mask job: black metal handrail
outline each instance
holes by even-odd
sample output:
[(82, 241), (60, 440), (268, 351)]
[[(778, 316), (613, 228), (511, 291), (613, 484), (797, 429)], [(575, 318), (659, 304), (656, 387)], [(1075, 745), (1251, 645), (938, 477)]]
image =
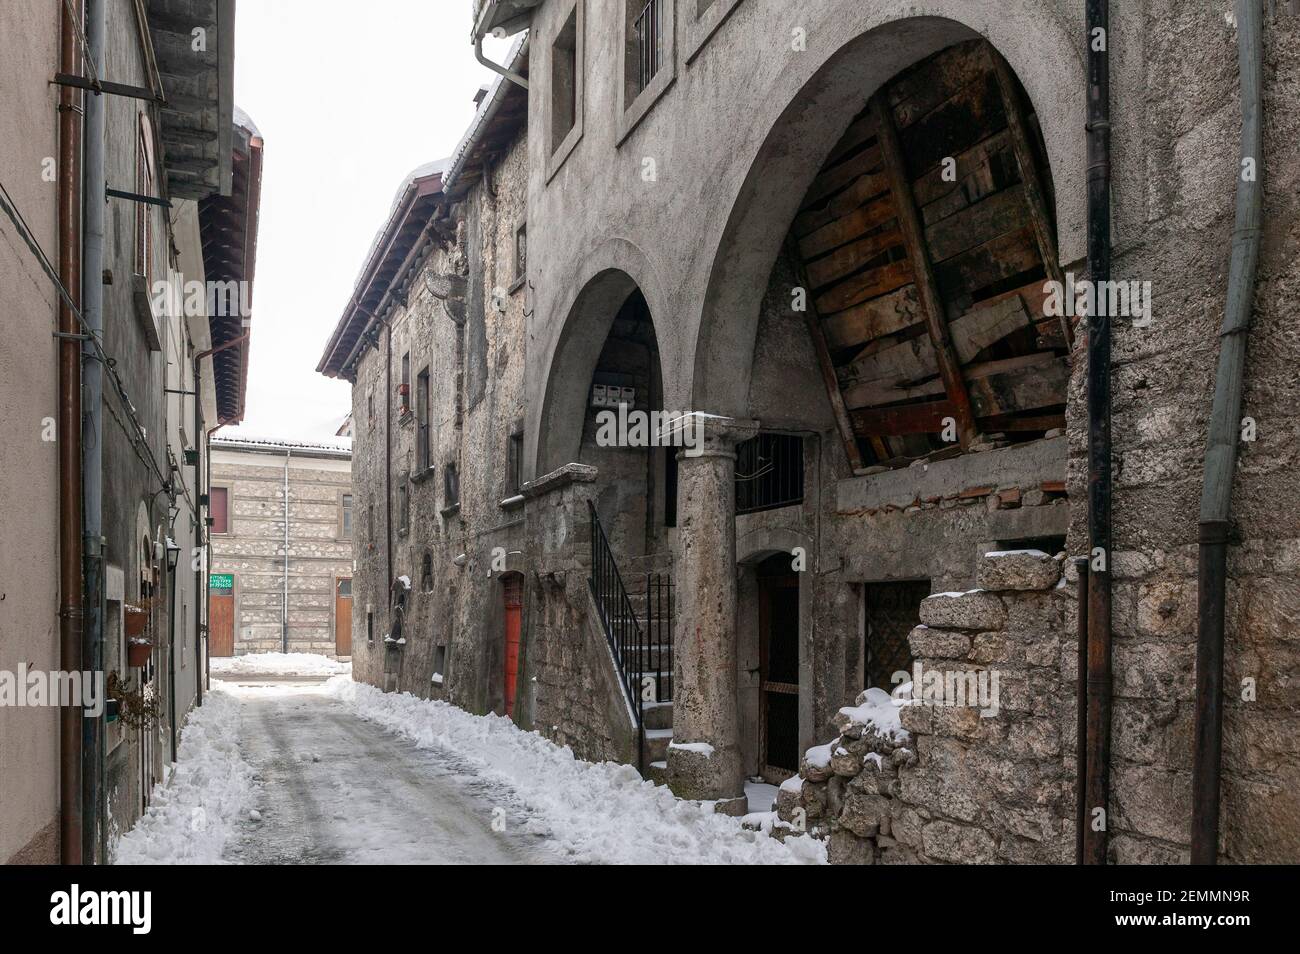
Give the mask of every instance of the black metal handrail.
[[(647, 574), (645, 624), (643, 628), (593, 504), (588, 501), (591, 530), (592, 565), (589, 582), (600, 618), (618, 670), (619, 678), (627, 695), (638, 731), (639, 762), (644, 769), (644, 707), (647, 702), (670, 702), (672, 697), (672, 582), (666, 574)], [(648, 674), (652, 680), (648, 685), (645, 680)]]
[[(645, 667), (655, 673), (654, 683), (655, 701), (661, 703), (671, 702), (673, 697), (673, 585), (668, 574), (647, 574), (645, 599), (647, 608), (646, 633), (648, 641), (645, 647)], [(645, 685), (642, 680), (643, 697)]]

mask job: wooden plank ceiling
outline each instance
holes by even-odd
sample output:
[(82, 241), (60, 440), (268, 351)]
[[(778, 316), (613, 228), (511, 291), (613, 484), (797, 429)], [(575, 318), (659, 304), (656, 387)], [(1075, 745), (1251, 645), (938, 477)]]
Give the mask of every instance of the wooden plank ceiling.
[[(851, 462), (856, 470), (876, 464), (898, 467), (919, 456), (958, 452), (978, 440), (1026, 441), (1064, 424), (1070, 328), (1059, 319), (1044, 317), (1045, 280), (1060, 277), (1051, 212), (1053, 202), (1040, 137), (1026, 96), (1000, 57), (981, 39), (951, 47), (898, 75), (879, 92), (846, 131), (808, 191), (791, 230), (789, 247), (804, 286), (810, 290), (809, 327)], [(957, 442), (943, 441), (944, 419), (956, 421)], [(955, 160), (955, 176), (943, 174), (948, 156)]]

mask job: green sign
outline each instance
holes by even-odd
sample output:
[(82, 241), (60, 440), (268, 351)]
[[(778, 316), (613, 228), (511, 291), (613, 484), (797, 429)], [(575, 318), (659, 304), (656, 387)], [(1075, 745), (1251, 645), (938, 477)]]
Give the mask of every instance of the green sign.
[(210, 590), (233, 590), (233, 574), (211, 574), (209, 578)]

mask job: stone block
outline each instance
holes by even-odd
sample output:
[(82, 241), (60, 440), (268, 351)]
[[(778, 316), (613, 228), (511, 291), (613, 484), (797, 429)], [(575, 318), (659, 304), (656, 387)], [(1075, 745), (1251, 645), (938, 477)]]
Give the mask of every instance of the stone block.
[(963, 593), (951, 592), (931, 595), (921, 602), (919, 612), (920, 622), (928, 626), (938, 628), (978, 630), (1001, 630), (1006, 623), (1007, 611), (1000, 598), (995, 594), (982, 590), (972, 590)]
[(911, 653), (914, 658), (945, 658), (949, 659), (964, 658), (969, 652), (971, 645), (971, 637), (964, 633), (930, 628), (924, 624), (916, 627), (909, 633), (908, 640)]
[(987, 553), (980, 558), (977, 567), (977, 583), (980, 588), (991, 591), (1024, 590), (1044, 590), (1055, 586), (1061, 578), (1061, 564), (1051, 555), (1035, 549)]
[(993, 837), (981, 829), (959, 825), (944, 821), (932, 821), (922, 830), (922, 847), (925, 855), (933, 859), (963, 864), (991, 864), (996, 860)]
[(828, 859), (831, 864), (844, 864), (863, 865), (876, 864), (876, 845), (872, 839), (859, 837), (849, 830), (842, 828), (835, 828), (829, 836), (827, 849)]

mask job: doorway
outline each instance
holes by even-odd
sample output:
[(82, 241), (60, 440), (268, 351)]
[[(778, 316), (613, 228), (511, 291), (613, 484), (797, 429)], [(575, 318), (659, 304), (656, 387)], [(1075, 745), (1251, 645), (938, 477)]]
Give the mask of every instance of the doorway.
[(799, 575), (791, 570), (790, 556), (782, 552), (765, 560), (757, 567), (760, 667), (760, 736), (759, 743), (761, 774), (768, 781), (781, 781), (799, 768), (799, 630), (800, 618)]
[(337, 578), (335, 588), (335, 631), (336, 657), (350, 657), (352, 640), (352, 615), (353, 603), (351, 578)]
[(522, 616), (522, 578), (518, 573), (505, 576), (502, 581), (504, 610), (504, 689), (505, 712), (508, 718), (513, 717), (517, 692)]
[(865, 645), (864, 688), (878, 687), (890, 693), (898, 685), (893, 681), (894, 673), (910, 672), (913, 663), (907, 636), (919, 623), (919, 605), (931, 592), (931, 583), (927, 580), (864, 583)]
[(209, 657), (229, 657), (234, 655), (234, 599), (232, 590), (218, 591), (210, 590), (209, 613)]

